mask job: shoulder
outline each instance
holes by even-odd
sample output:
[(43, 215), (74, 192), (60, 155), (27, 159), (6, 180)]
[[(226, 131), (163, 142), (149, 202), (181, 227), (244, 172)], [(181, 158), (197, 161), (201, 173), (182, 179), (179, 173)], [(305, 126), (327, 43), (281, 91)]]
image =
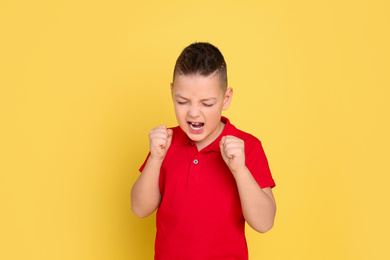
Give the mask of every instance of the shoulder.
[(237, 137), (238, 137), (244, 140), (245, 141), (247, 141), (251, 143), (254, 142), (260, 142), (260, 140), (255, 136), (247, 132), (237, 129), (236, 134), (237, 132)]
[(225, 117), (222, 117), (222, 122), (226, 123), (225, 124), (225, 130), (226, 130), (225, 134), (230, 135), (236, 136), (238, 138), (242, 139), (244, 142), (249, 144), (254, 143), (260, 143), (260, 141), (258, 138), (251, 134), (242, 130), (241, 130), (231, 123), (229, 119)]
[(259, 145), (261, 146), (261, 141), (255, 136), (249, 133), (239, 129), (232, 125), (231, 124), (232, 130), (232, 135), (237, 136), (235, 137), (239, 138), (244, 141), (246, 148), (247, 146), (249, 147)]
[(232, 125), (231, 126), (231, 134), (244, 141), (245, 149), (245, 153), (248, 159), (253, 157), (254, 158), (260, 158), (265, 156), (264, 150), (261, 141), (255, 136), (249, 133), (239, 129)]
[(172, 145), (174, 146), (183, 145), (187, 144), (189, 140), (187, 136), (182, 130), (179, 125), (175, 127), (168, 128), (171, 129), (173, 131), (172, 138)]

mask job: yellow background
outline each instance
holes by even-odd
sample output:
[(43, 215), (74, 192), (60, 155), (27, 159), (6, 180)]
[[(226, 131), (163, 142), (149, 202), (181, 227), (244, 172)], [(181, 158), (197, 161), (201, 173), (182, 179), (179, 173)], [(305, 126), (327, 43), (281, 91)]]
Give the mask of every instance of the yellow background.
[(88, 259), (152, 259), (155, 233), (155, 215), (139, 220), (130, 211), (130, 189), (138, 175), (138, 168), (148, 152), (148, 131), (159, 124), (176, 125), (169, 89), (174, 63), (183, 48), (194, 41), (209, 41), (220, 48), (228, 64), (229, 85), (235, 90), (232, 105), (226, 113), (234, 125), (257, 136), (263, 143), (277, 186), (274, 191), (278, 206), (275, 228), (263, 235), (247, 229), (250, 259), (389, 259), (389, 175), (389, 111), (389, 45), (389, 1), (172, 1), (2, 1), (0, 8), (0, 259)]

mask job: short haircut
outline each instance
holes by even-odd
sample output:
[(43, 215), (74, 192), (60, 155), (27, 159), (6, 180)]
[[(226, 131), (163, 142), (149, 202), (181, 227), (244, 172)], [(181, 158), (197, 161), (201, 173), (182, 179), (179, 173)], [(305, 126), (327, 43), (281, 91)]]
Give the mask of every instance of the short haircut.
[(174, 80), (176, 75), (200, 75), (206, 77), (215, 73), (219, 78), (222, 90), (225, 92), (227, 88), (227, 70), (226, 63), (222, 54), (217, 47), (209, 43), (203, 42), (196, 42), (186, 47), (182, 52), (178, 58), (176, 62), (174, 70), (173, 79)]

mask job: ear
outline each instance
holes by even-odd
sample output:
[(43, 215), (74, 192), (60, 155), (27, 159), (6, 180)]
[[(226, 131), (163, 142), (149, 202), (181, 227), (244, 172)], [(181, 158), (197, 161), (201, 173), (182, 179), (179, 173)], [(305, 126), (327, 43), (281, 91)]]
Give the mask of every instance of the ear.
[(225, 110), (227, 110), (229, 108), (232, 98), (233, 94), (233, 90), (232, 88), (228, 88), (225, 93), (224, 98), (223, 105), (222, 109)]
[(173, 93), (174, 87), (173, 83), (170, 83), (170, 87), (172, 100), (173, 100)]

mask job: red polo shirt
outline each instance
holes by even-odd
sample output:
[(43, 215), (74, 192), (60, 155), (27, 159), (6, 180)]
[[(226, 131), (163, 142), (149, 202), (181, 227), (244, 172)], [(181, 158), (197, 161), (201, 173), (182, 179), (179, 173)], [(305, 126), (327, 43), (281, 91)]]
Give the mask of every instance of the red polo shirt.
[[(216, 140), (199, 152), (195, 143), (183, 132), (179, 126), (172, 128), (173, 132), (172, 142), (161, 168), (159, 183), (162, 200), (157, 212), (156, 220), (157, 230), (155, 245), (155, 260), (193, 260), (238, 259), (243, 260), (248, 259), (248, 253), (244, 230), (245, 222), (242, 211), (238, 192), (234, 177), (223, 160), (220, 152), (219, 143), (222, 137), (226, 135), (232, 135), (244, 140), (245, 144), (246, 165), (261, 188), (275, 186), (261, 143), (257, 138), (234, 127), (227, 118), (222, 117), (221, 121), (225, 123), (224, 131)], [(140, 168), (141, 172), (146, 162)]]

